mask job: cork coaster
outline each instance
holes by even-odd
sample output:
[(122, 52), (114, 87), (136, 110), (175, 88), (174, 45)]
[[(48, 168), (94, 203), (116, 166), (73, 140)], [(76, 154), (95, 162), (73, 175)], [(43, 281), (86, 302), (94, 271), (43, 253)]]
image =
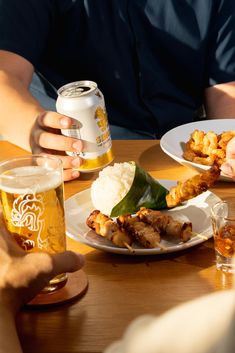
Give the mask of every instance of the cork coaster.
[(86, 291), (88, 287), (88, 280), (84, 270), (80, 270), (73, 273), (68, 273), (68, 279), (66, 285), (62, 288), (51, 293), (45, 293), (39, 294), (26, 305), (26, 307), (40, 306), (57, 305), (63, 304), (75, 299), (83, 295)]

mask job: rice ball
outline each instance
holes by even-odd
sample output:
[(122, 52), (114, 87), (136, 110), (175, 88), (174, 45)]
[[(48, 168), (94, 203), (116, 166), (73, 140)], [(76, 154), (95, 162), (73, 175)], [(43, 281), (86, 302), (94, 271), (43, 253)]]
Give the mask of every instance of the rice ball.
[(101, 170), (97, 179), (92, 183), (91, 188), (91, 198), (94, 208), (102, 212), (103, 214), (110, 215), (113, 208), (116, 205), (123, 199), (130, 189), (134, 179), (136, 167), (134, 163), (125, 162), (123, 163), (116, 163), (112, 166), (108, 166)]

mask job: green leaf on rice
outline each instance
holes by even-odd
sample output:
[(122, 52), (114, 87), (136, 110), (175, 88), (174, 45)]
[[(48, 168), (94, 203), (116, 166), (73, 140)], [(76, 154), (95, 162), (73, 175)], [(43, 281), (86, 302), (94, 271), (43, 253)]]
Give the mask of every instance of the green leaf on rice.
[(144, 207), (154, 209), (162, 209), (167, 208), (166, 197), (169, 191), (164, 187), (156, 180), (149, 174), (133, 162), (129, 162), (136, 165), (134, 179), (130, 189), (124, 198), (112, 209), (111, 213), (111, 217), (116, 217), (122, 214), (130, 213), (134, 213), (139, 210), (140, 207)]

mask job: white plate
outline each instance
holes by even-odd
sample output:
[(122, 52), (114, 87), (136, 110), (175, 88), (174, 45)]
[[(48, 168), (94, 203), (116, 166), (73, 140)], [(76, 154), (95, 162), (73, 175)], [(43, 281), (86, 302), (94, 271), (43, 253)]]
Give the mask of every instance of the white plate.
[[(183, 158), (183, 153), (185, 144), (190, 138), (191, 133), (196, 129), (206, 131), (204, 132), (213, 131), (218, 134), (226, 131), (235, 130), (235, 119), (215, 119), (211, 120), (199, 121), (182, 125), (179, 126), (169, 131), (163, 135), (160, 141), (160, 145), (163, 151), (175, 160), (184, 165), (195, 169), (200, 172), (201, 172), (210, 168), (209, 166), (204, 165), (191, 162)], [(231, 178), (221, 173), (220, 180), (229, 181), (233, 181)]]
[[(161, 240), (161, 244), (165, 249), (156, 248), (150, 249), (142, 248), (136, 244), (133, 245), (134, 251), (133, 255), (148, 255), (174, 252), (192, 247), (208, 239), (212, 236), (212, 230), (210, 216), (210, 210), (211, 206), (220, 200), (217, 196), (209, 191), (207, 191), (202, 194), (190, 200), (183, 205), (167, 211), (163, 211), (172, 215), (176, 219), (183, 221), (191, 221), (193, 226), (193, 231), (199, 234), (188, 241), (184, 243), (174, 243), (163, 240)], [(112, 242), (98, 235), (86, 225), (86, 220), (89, 215), (94, 209), (90, 197), (90, 188), (74, 195), (65, 201), (66, 228), (66, 232), (69, 237), (86, 244), (97, 249), (109, 252), (121, 254), (131, 254), (128, 249), (115, 246)], [(167, 180), (160, 180), (159, 182), (167, 188), (169, 189), (171, 186), (176, 185), (176, 182)]]

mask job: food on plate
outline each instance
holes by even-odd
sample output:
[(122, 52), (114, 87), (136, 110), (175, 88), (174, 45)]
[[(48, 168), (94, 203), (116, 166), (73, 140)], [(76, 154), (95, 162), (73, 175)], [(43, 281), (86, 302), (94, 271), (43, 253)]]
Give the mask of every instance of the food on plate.
[(143, 221), (151, 225), (154, 229), (160, 231), (161, 237), (168, 240), (172, 240), (179, 239), (184, 242), (189, 240), (192, 236), (192, 222), (180, 222), (169, 215), (164, 214), (157, 210), (153, 210), (141, 207), (137, 214), (137, 216)]
[(167, 208), (166, 199), (166, 195), (168, 194), (168, 190), (163, 186), (149, 174), (141, 168), (134, 162), (126, 162), (122, 163), (116, 163), (112, 166), (109, 166), (100, 171), (97, 179), (91, 184), (91, 199), (95, 209), (99, 210), (103, 213), (113, 217), (128, 213), (135, 213), (141, 206), (156, 209), (162, 209)]
[(88, 217), (86, 222), (88, 226), (98, 234), (112, 241), (117, 246), (122, 247), (126, 247), (131, 251), (133, 250), (131, 246), (134, 241), (146, 248), (164, 247), (160, 243), (162, 238), (170, 241), (185, 242), (189, 240), (193, 235), (191, 222), (181, 222), (175, 219), (171, 216), (158, 211), (142, 207), (135, 215), (127, 214), (121, 215), (114, 220), (106, 215), (102, 214), (99, 210), (94, 210)]
[(183, 153), (183, 157), (187, 160), (196, 163), (211, 166), (216, 163), (220, 166), (225, 161), (226, 157), (226, 148), (227, 144), (235, 135), (235, 130), (229, 131), (224, 132), (220, 134), (216, 134), (215, 132), (211, 131), (205, 132), (197, 129), (192, 132), (189, 141), (186, 142), (185, 149)]
[(87, 225), (98, 234), (111, 241), (117, 246), (122, 247), (128, 247), (129, 244), (131, 244), (132, 240), (131, 236), (116, 222), (111, 218), (104, 214), (103, 214), (98, 210), (94, 210), (89, 216), (86, 221)]
[(158, 229), (156, 229), (149, 224), (142, 221), (139, 217), (135, 215), (133, 216), (129, 214), (125, 215), (122, 215), (117, 218), (117, 222), (131, 235), (132, 239), (138, 242), (145, 248), (152, 248), (159, 247), (160, 239), (160, 233)]
[(212, 186), (219, 177), (220, 173), (220, 169), (217, 165), (213, 165), (209, 170), (201, 173), (183, 182), (178, 182), (176, 186), (171, 188), (169, 191), (156, 180), (141, 168), (135, 162), (125, 162), (123, 163), (116, 163), (112, 166), (108, 166), (101, 171), (98, 178), (91, 184), (91, 198), (94, 208), (98, 210), (102, 213), (112, 217), (116, 217), (128, 213), (133, 214), (143, 207), (159, 210), (175, 207), (183, 202), (192, 198), (202, 193)]
[(197, 174), (183, 182), (179, 181), (176, 186), (171, 188), (169, 192), (166, 196), (167, 206), (170, 208), (174, 207), (180, 204), (185, 201), (190, 199), (204, 192), (210, 188), (218, 179), (220, 175), (220, 169), (218, 165), (213, 165), (210, 169), (198, 174)]

